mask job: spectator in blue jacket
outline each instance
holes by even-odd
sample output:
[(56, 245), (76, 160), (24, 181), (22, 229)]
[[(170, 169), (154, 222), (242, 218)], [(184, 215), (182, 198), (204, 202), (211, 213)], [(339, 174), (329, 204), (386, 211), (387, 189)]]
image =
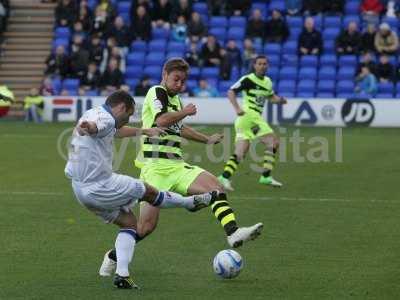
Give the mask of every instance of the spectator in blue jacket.
[(218, 96), (218, 92), (215, 87), (211, 87), (208, 83), (206, 79), (203, 78), (199, 80), (199, 84), (198, 87), (194, 88), (193, 92), (195, 97), (203, 97), (205, 98), (216, 97)]
[(369, 67), (365, 66), (363, 66), (361, 70), (361, 72), (356, 78), (356, 83), (355, 91), (358, 95), (370, 97), (374, 97), (377, 91), (377, 80), (375, 76), (370, 71)]

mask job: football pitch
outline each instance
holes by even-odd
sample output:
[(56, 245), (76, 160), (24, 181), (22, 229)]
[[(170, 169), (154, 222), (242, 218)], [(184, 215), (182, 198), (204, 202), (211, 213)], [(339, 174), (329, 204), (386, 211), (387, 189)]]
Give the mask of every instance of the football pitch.
[[(243, 226), (264, 222), (264, 231), (258, 240), (246, 244), (238, 250), (245, 262), (240, 276), (232, 280), (224, 280), (217, 277), (212, 270), (212, 259), (218, 251), (228, 248), (223, 230), (207, 208), (195, 214), (179, 209), (162, 210), (158, 227), (154, 233), (137, 245), (131, 272), (141, 290), (117, 290), (112, 286), (111, 278), (100, 278), (97, 273), (104, 253), (113, 246), (117, 227), (104, 224), (80, 206), (74, 198), (70, 185), (63, 172), (66, 137), (60, 135), (73, 125), (68, 123), (29, 125), (17, 122), (1, 122), (0, 127), (1, 154), (0, 173), (0, 230), (1, 234), (0, 275), (0, 299), (260, 299), (399, 299), (400, 257), (400, 129), (347, 128), (340, 135), (332, 128), (288, 128), (280, 131), (286, 144), (283, 162), (278, 163), (274, 176), (285, 184), (281, 190), (259, 185), (252, 160), (248, 157), (232, 181), (236, 190), (228, 195), (239, 222)], [(138, 177), (138, 171), (133, 165), (135, 154), (135, 142), (116, 142), (118, 172)], [(191, 143), (184, 149), (197, 164), (215, 174), (220, 174), (224, 162), (209, 162), (204, 145)], [(323, 158), (310, 142), (325, 141)], [(289, 141), (295, 133), (305, 139), (298, 147)], [(205, 127), (204, 132), (222, 131), (224, 127)], [(223, 146), (214, 146), (216, 156), (221, 155)], [(253, 151), (262, 154), (260, 146)]]

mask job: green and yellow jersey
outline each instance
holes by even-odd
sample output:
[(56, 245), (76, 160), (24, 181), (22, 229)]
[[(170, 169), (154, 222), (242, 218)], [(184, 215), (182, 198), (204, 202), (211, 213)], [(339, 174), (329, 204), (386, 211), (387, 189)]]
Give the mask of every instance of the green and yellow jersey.
[(262, 78), (257, 77), (253, 72), (240, 78), (236, 83), (232, 85), (230, 89), (234, 91), (237, 94), (242, 91), (243, 99), (243, 110), (246, 112), (256, 112), (262, 115), (263, 108), (266, 100), (267, 100), (274, 95), (273, 87), (272, 86), (272, 82), (269, 77), (265, 76)]

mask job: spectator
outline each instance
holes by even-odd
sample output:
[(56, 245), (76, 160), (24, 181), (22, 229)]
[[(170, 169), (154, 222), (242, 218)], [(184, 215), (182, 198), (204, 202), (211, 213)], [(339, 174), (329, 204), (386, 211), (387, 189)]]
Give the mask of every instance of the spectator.
[(151, 0), (133, 0), (131, 1), (130, 16), (130, 20), (134, 20), (135, 17), (137, 12), (137, 8), (140, 6), (144, 6), (146, 12), (151, 12), (152, 2)]
[(0, 0), (0, 34), (6, 30), (7, 24), (7, 20), (9, 16), (10, 11), (9, 2), (8, 0)]
[(323, 1), (324, 5), (323, 9), (326, 14), (343, 14), (344, 7), (345, 1), (343, 0), (335, 0), (333, 1)]
[(324, 9), (324, 2), (326, 1), (316, 0), (303, 0), (303, 11), (305, 15), (314, 15), (322, 13)]
[(14, 100), (14, 95), (12, 91), (5, 85), (0, 85), (0, 117), (6, 116), (11, 106), (11, 104)]
[(93, 61), (89, 63), (87, 72), (80, 78), (81, 86), (85, 91), (88, 90), (93, 90), (99, 88), (99, 85), (101, 77), (100, 73), (97, 66), (95, 62), (93, 62)]
[(387, 2), (386, 15), (386, 17), (393, 18), (399, 17), (400, 7), (400, 2), (396, 0), (397, 1), (391, 0)]
[(102, 62), (103, 56), (103, 46), (101, 45), (101, 41), (100, 37), (96, 34), (94, 34), (91, 39), (91, 41), (89, 49), (89, 60), (94, 62), (98, 65)]
[(85, 32), (83, 28), (83, 24), (79, 21), (75, 21), (73, 25), (73, 36), (80, 36), (82, 39), (82, 43), (85, 47), (86, 44), (87, 34), (87, 32)]
[(396, 54), (398, 49), (399, 43), (397, 33), (390, 28), (389, 24), (385, 23), (382, 23), (379, 27), (379, 31), (376, 33), (374, 43), (375, 41), (375, 47), (378, 53), (381, 54)]
[(348, 26), (347, 30), (343, 30), (337, 37), (335, 42), (336, 44), (336, 50), (337, 54), (354, 54), (358, 55), (360, 53), (361, 47), (361, 35), (358, 30), (358, 26), (356, 22), (350, 22)]
[(109, 62), (108, 66), (106, 70), (103, 74), (101, 78), (100, 85), (103, 89), (102, 94), (106, 95), (120, 88), (120, 87), (124, 82), (123, 75), (121, 71), (119, 70), (118, 66), (118, 62), (116, 59), (112, 58)]
[(124, 19), (120, 16), (118, 16), (114, 19), (114, 23), (112, 27), (108, 30), (107, 37), (114, 37), (116, 41), (117, 46), (121, 48), (126, 48), (126, 50), (129, 46), (131, 41), (130, 32), (128, 28), (124, 23)]
[(93, 18), (92, 13), (90, 10), (86, 1), (81, 1), (79, 9), (78, 16), (76, 20), (77, 21), (81, 22), (83, 27), (83, 30), (88, 33), (91, 32), (92, 28)]
[(232, 65), (230, 63), (229, 57), (227, 52), (226, 49), (222, 48), (220, 48), (219, 55), (220, 53), (219, 75), (221, 79), (225, 80), (229, 80), (231, 76)]
[(300, 14), (302, 2), (301, 0), (285, 0), (286, 7), (287, 11), (287, 14), (290, 16), (295, 16)]
[(320, 32), (314, 29), (314, 21), (312, 17), (307, 17), (304, 23), (304, 27), (299, 37), (298, 42), (298, 47), (299, 55), (320, 55), (322, 51), (322, 40)]
[(227, 6), (226, 9), (229, 15), (240, 16), (245, 16), (250, 8), (251, 6), (251, 0), (230, 0), (225, 2)]
[(44, 105), (44, 101), (43, 97), (39, 94), (39, 90), (36, 88), (32, 88), (29, 95), (24, 99), (25, 121), (30, 122), (40, 123), (43, 121), (42, 118), (43, 111)]
[(116, 16), (116, 12), (110, 0), (99, 0), (96, 9), (99, 9), (105, 12), (107, 21), (109, 24)]
[(74, 4), (73, 1), (69, 0), (61, 0), (58, 4), (55, 9), (55, 12), (56, 26), (65, 26), (72, 27), (73, 22), (76, 15), (76, 9)]
[(235, 66), (239, 68), (240, 69), (242, 65), (242, 55), (240, 50), (236, 44), (237, 43), (233, 40), (229, 40), (226, 47), (226, 50), (228, 58), (229, 64), (231, 67)]
[(363, 96), (370, 97), (374, 97), (377, 91), (377, 81), (375, 75), (372, 74), (367, 66), (363, 66), (365, 67), (362, 67), (361, 72), (356, 78), (356, 84), (355, 91), (358, 95)]
[(58, 76), (62, 78), (63, 78), (68, 75), (69, 69), (69, 58), (65, 51), (64, 47), (60, 45), (56, 49), (55, 53), (50, 54), (46, 60), (46, 63), (47, 67), (45, 73), (47, 75), (51, 75)]
[(281, 12), (277, 10), (273, 10), (271, 19), (266, 22), (266, 33), (265, 38), (267, 42), (276, 43), (280, 43), (285, 42), (289, 35), (289, 29), (287, 23), (283, 18)]
[(385, 82), (394, 81), (394, 67), (389, 61), (389, 57), (386, 55), (381, 55), (379, 59), (379, 63), (376, 68), (376, 75), (377, 79), (381, 82)]
[(44, 78), (40, 88), (40, 94), (43, 96), (50, 96), (55, 95), (55, 92), (51, 78), (51, 77), (48, 76)]
[(185, 59), (191, 67), (199, 67), (201, 64), (200, 57), (197, 45), (195, 42), (191, 42), (190, 45), (189, 49), (186, 53), (185, 55)]
[(107, 39), (107, 46), (108, 47), (104, 48), (103, 54), (103, 58), (102, 62), (100, 66), (100, 72), (103, 74), (105, 70), (109, 63), (112, 58), (116, 59), (118, 63), (118, 68), (122, 71), (120, 72), (125, 72), (125, 54), (124, 50), (118, 47), (117, 47), (115, 38), (111, 37)]
[(154, 3), (152, 19), (152, 24), (153, 28), (156, 27), (162, 27), (166, 29), (170, 29), (170, 22), (169, 24), (171, 17), (172, 7), (168, 0), (158, 0)]
[(94, 33), (102, 37), (110, 26), (109, 20), (108, 20), (106, 11), (104, 10), (99, 6), (98, 6), (95, 11), (95, 16), (93, 20), (92, 31)]
[(87, 66), (89, 62), (89, 52), (85, 49), (83, 47), (83, 40), (82, 36), (77, 35), (79, 36), (74, 36), (73, 41), (73, 43), (71, 47), (70, 64), (70, 75), (73, 77), (79, 78), (83, 76), (87, 70)]
[(362, 67), (366, 66), (369, 68), (370, 72), (376, 76), (376, 63), (374, 62), (374, 58), (373, 53), (369, 52), (366, 52), (362, 57), (360, 62), (357, 67), (356, 76), (359, 76), (361, 72)]
[(214, 97), (218, 97), (218, 92), (215, 87), (210, 86), (207, 81), (207, 80), (203, 78), (199, 80), (199, 82), (198, 86), (193, 89), (194, 96), (196, 97), (207, 98)]
[(151, 86), (150, 80), (149, 76), (145, 75), (140, 79), (140, 83), (135, 87), (134, 91), (134, 95), (137, 96), (146, 96), (147, 93)]
[(204, 66), (208, 67), (219, 66), (221, 62), (220, 51), (220, 46), (215, 37), (211, 35), (209, 35), (205, 44), (203, 44), (200, 54), (200, 56)]
[(360, 7), (361, 12), (363, 19), (365, 23), (372, 23), (376, 24), (379, 22), (379, 18), (382, 13), (384, 9), (384, 7), (380, 0), (363, 0)]
[(172, 38), (174, 41), (183, 42), (186, 40), (187, 34), (187, 27), (185, 17), (184, 15), (180, 15), (177, 20), (177, 23), (173, 25), (172, 30)]
[(257, 54), (253, 45), (253, 43), (251, 39), (247, 38), (244, 41), (243, 57), (242, 60), (243, 65), (244, 69), (246, 72), (250, 72), (250, 71), (252, 67), (253, 61), (257, 55)]
[(266, 24), (264, 20), (262, 18), (262, 14), (260, 9), (254, 9), (251, 17), (247, 22), (246, 33), (246, 37), (249, 38), (254, 39), (258, 39), (259, 41), (263, 41), (265, 37), (266, 29)]
[(139, 5), (136, 11), (136, 15), (133, 19), (131, 26), (131, 31), (135, 40), (139, 40), (148, 41), (151, 39), (151, 32), (152, 30), (151, 25), (151, 21), (150, 17), (147, 12), (145, 6)]
[(225, 7), (226, 1), (224, 0), (207, 0), (208, 14), (212, 16), (220, 16), (225, 14)]
[(190, 4), (188, 0), (178, 0), (175, 4), (172, 9), (172, 22), (176, 23), (178, 21), (178, 17), (182, 15), (185, 17), (185, 20), (189, 20), (191, 16), (192, 12), (192, 9)]
[(207, 33), (207, 29), (203, 22), (199, 13), (194, 11), (191, 15), (191, 19), (188, 23), (188, 28), (187, 26), (189, 38), (191, 42), (197, 42), (201, 40)]
[(367, 31), (362, 34), (361, 39), (361, 48), (363, 52), (368, 52), (366, 51), (374, 52), (376, 51), (375, 46), (375, 41), (376, 29), (375, 24), (371, 24), (373, 23), (367, 25)]

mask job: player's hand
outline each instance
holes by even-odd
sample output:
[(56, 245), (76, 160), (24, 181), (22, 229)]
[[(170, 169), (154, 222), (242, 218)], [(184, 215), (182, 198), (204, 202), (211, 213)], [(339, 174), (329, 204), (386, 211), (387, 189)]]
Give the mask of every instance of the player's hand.
[(90, 128), (91, 126), (89, 122), (85, 121), (84, 121), (80, 123), (79, 126), (76, 127), (79, 134), (79, 135), (83, 136), (86, 135), (90, 135)]
[(236, 112), (238, 116), (243, 116), (245, 113), (242, 109), (238, 109)]
[(144, 134), (150, 137), (155, 136), (162, 136), (166, 134), (166, 132), (164, 128), (154, 127), (155, 128), (151, 128), (143, 130), (143, 134)]
[(283, 105), (286, 104), (287, 104), (287, 99), (283, 97), (280, 97), (280, 99), (279, 103)]
[(195, 105), (191, 103), (190, 103), (184, 107), (183, 110), (186, 115), (187, 116), (191, 116), (196, 114), (197, 113), (197, 109)]
[(209, 137), (207, 143), (208, 144), (217, 144), (221, 142), (224, 136), (221, 134), (214, 134), (210, 136)]

